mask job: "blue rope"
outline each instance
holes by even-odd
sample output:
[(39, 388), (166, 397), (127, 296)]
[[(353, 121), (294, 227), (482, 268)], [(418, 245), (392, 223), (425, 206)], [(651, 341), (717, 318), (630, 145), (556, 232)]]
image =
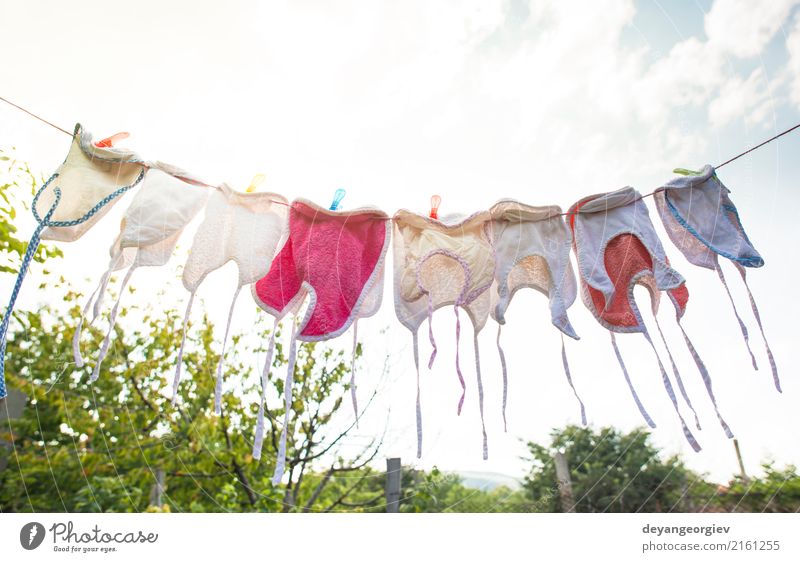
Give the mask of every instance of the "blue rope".
[(121, 187), (100, 201), (96, 205), (80, 218), (67, 221), (51, 221), (52, 216), (60, 202), (62, 194), (60, 187), (54, 187), (55, 200), (43, 218), (38, 213), (37, 204), (40, 197), (52, 181), (58, 177), (59, 173), (54, 173), (42, 186), (33, 197), (32, 212), (38, 224), (31, 238), (26, 251), (0, 327), (0, 399), (4, 398), (7, 394), (5, 383), (5, 355), (7, 340), (7, 334), (10, 321), (19, 292), (27, 272), (40, 243), (42, 231), (47, 227), (66, 227), (75, 226), (87, 221), (97, 214), (102, 208), (113, 200), (138, 184), (144, 177), (146, 168), (143, 168), (135, 181), (129, 185)]
[[(134, 182), (128, 185), (121, 187), (101, 200), (90, 210), (80, 218), (68, 221), (48, 221), (46, 226), (57, 227), (69, 227), (78, 225), (90, 219), (106, 205), (116, 198), (137, 185), (144, 177), (146, 168), (143, 168)], [(59, 174), (55, 173), (47, 180), (33, 198), (32, 212), (36, 220), (41, 224), (42, 221), (37, 210), (36, 205), (40, 196), (51, 181), (55, 179)]]

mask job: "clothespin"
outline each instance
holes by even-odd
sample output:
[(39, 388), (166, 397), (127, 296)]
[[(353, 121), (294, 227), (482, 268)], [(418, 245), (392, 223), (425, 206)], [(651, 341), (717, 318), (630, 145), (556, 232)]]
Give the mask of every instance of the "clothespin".
[(345, 190), (340, 188), (335, 191), (334, 197), (332, 202), (330, 206), (330, 210), (334, 211), (338, 210), (339, 205), (346, 194)]
[(682, 168), (674, 168), (673, 173), (686, 176), (691, 175), (701, 175), (701, 172)]
[(249, 186), (244, 190), (248, 193), (252, 193), (256, 191), (260, 185), (264, 182), (265, 178), (264, 174), (259, 173), (255, 175), (251, 181)]
[(94, 145), (100, 148), (112, 148), (117, 141), (123, 140), (129, 137), (131, 135), (127, 132), (119, 132), (115, 134), (101, 140), (95, 142)]
[(441, 197), (438, 195), (433, 195), (431, 198), (431, 207), (429, 217), (433, 219), (438, 219), (438, 209), (441, 203)]

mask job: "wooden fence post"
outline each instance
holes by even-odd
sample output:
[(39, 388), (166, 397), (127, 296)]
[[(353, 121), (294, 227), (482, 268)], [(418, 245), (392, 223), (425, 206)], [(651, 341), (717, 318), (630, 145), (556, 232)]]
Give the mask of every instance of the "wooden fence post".
[(401, 494), (401, 458), (387, 458), (386, 486), (385, 490), (386, 502), (386, 513), (398, 513)]
[[(8, 389), (6, 397), (0, 400), (0, 432), (3, 432), (3, 426), (8, 425), (9, 430), (11, 427), (9, 421), (13, 419), (19, 419), (22, 415), (27, 400), (27, 396), (21, 391), (14, 389)], [(13, 450), (13, 444), (0, 439), (0, 447), (10, 450)], [(4, 456), (0, 461), (0, 473), (4, 470), (8, 463), (8, 457)]]
[(165, 472), (163, 468), (156, 468), (155, 475), (156, 481), (151, 488), (150, 499), (150, 505), (160, 508), (163, 506), (162, 496), (165, 489)]
[(557, 484), (561, 502), (562, 511), (566, 513), (575, 513), (575, 506), (571, 480), (567, 459), (562, 453), (556, 452), (554, 456)]

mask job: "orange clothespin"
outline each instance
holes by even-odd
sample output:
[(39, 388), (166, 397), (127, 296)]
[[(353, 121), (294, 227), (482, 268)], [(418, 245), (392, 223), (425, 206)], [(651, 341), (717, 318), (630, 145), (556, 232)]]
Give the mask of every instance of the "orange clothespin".
[(119, 132), (115, 134), (101, 140), (95, 142), (94, 145), (100, 148), (112, 148), (116, 142), (123, 140), (129, 137), (131, 135), (127, 132)]
[(438, 195), (433, 195), (431, 198), (431, 207), (429, 217), (433, 219), (438, 219), (438, 210), (441, 203), (441, 197)]
[(256, 191), (260, 185), (264, 182), (265, 178), (264, 174), (259, 173), (255, 175), (251, 181), (249, 186), (244, 190), (248, 193), (252, 193)]

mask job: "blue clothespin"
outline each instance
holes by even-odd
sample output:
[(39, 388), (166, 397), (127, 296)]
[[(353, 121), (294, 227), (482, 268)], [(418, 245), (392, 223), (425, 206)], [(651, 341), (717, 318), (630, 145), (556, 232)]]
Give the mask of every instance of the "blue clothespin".
[(330, 210), (334, 211), (338, 210), (339, 205), (346, 194), (345, 190), (340, 188), (335, 191), (334, 197), (332, 202), (330, 206)]

